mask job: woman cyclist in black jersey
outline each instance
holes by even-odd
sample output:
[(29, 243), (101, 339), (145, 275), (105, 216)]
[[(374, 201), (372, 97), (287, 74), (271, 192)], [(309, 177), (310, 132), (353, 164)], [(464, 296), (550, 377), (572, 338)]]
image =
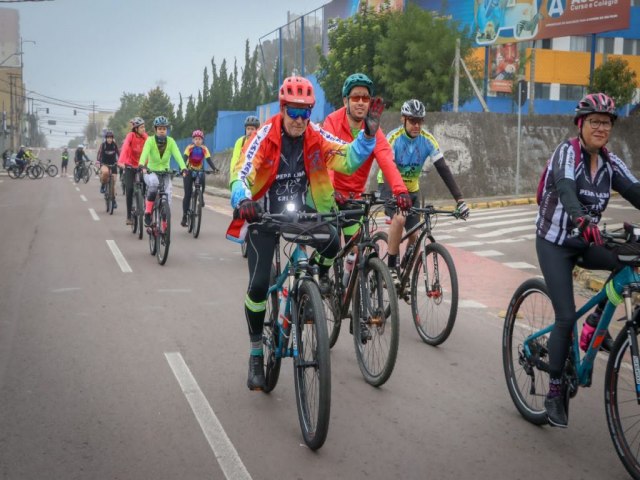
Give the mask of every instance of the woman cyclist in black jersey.
[[(569, 351), (573, 327), (576, 320), (572, 271), (580, 256), (586, 269), (613, 270), (620, 266), (614, 254), (603, 246), (598, 227), (598, 223), (609, 201), (612, 189), (640, 210), (640, 184), (620, 158), (605, 149), (617, 116), (613, 100), (602, 92), (585, 96), (577, 105), (574, 121), (578, 128), (578, 137), (561, 143), (555, 150), (544, 175), (544, 184), (536, 224), (536, 247), (539, 264), (546, 283), (555, 314), (555, 324), (548, 341), (550, 383), (545, 405), (550, 426), (566, 427), (568, 422), (562, 394), (562, 373)], [(599, 306), (594, 313), (598, 315)]]

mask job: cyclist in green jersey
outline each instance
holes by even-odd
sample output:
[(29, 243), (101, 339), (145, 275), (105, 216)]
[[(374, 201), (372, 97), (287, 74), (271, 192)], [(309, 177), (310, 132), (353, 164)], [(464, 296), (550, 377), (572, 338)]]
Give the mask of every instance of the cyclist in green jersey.
[(232, 189), (232, 183), (237, 180), (233, 175), (234, 169), (239, 159), (243, 147), (245, 143), (250, 137), (260, 126), (260, 120), (255, 116), (247, 116), (244, 122), (245, 131), (245, 135), (238, 138), (235, 143), (233, 152), (230, 163), (230, 175), (229, 188)]

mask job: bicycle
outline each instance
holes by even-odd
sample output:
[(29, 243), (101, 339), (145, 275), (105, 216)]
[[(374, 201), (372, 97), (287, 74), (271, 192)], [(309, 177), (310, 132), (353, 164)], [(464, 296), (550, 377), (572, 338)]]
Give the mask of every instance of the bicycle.
[[(621, 270), (612, 273), (604, 287), (587, 301), (575, 314), (579, 320), (604, 299), (608, 300), (587, 350), (580, 359), (579, 332), (576, 321), (568, 357), (563, 374), (563, 394), (567, 416), (569, 412), (569, 399), (575, 397), (580, 386), (587, 387), (591, 385), (595, 357), (606, 335), (618, 303), (624, 303), (625, 315), (616, 321), (625, 323), (617, 337), (609, 356), (605, 374), (605, 392), (604, 399), (608, 428), (618, 456), (632, 477), (640, 479), (640, 428), (638, 406), (640, 402), (640, 354), (637, 337), (640, 331), (640, 307), (633, 305), (632, 295), (640, 291), (640, 225), (625, 224), (623, 232), (601, 232), (606, 244), (617, 250), (618, 259), (625, 265)], [(534, 278), (526, 281), (517, 288), (510, 302), (505, 318), (502, 343), (503, 366), (508, 389), (516, 408), (526, 420), (536, 425), (548, 424), (544, 402), (548, 380), (548, 336), (554, 326), (555, 316), (544, 280)]]
[(131, 215), (132, 222), (131, 227), (132, 232), (135, 236), (137, 234), (139, 239), (142, 239), (144, 230), (143, 226), (144, 208), (144, 202), (145, 186), (142, 174), (139, 168), (135, 168), (128, 165), (124, 168), (127, 170), (131, 169), (135, 170), (133, 182), (133, 201)]
[(118, 167), (120, 177), (120, 181), (122, 194), (124, 197), (126, 194), (126, 188), (124, 174), (124, 168), (120, 167)]
[(43, 178), (46, 173), (50, 177), (55, 177), (58, 173), (58, 168), (56, 165), (52, 164), (49, 158), (45, 164), (39, 157), (34, 157), (33, 160), (35, 162), (32, 167), (34, 178)]
[(159, 264), (164, 266), (168, 257), (170, 242), (171, 220), (171, 214), (168, 195), (165, 190), (165, 180), (168, 176), (172, 177), (180, 172), (167, 170), (169, 171), (149, 171), (149, 173), (155, 173), (159, 181), (159, 188), (153, 206), (151, 215), (152, 219), (151, 225), (147, 227), (147, 231), (149, 238), (149, 247), (151, 255), (155, 255)]
[(191, 174), (194, 179), (194, 184), (189, 209), (187, 212), (187, 226), (188, 232), (192, 234), (194, 238), (198, 238), (200, 230), (202, 218), (202, 210), (204, 203), (202, 184), (202, 175), (214, 173), (213, 171), (199, 170), (201, 171), (190, 171), (189, 174)]
[(91, 174), (90, 166), (84, 161), (80, 161), (82, 162), (77, 162), (73, 172), (74, 178), (75, 183), (79, 183), (82, 179), (86, 184), (89, 181)]
[(8, 176), (14, 179), (21, 179), (27, 176), (28, 169), (29, 165), (25, 165), (21, 166), (16, 163), (13, 163), (8, 166), (7, 170)]
[[(440, 345), (450, 336), (456, 320), (459, 294), (457, 273), (453, 259), (448, 250), (434, 238), (432, 231), (437, 223), (437, 215), (445, 215), (459, 218), (455, 211), (438, 209), (432, 205), (421, 207), (412, 207), (411, 212), (422, 217), (419, 223), (405, 233), (401, 239), (401, 244), (411, 237), (414, 233), (419, 232), (418, 237), (414, 243), (408, 246), (400, 262), (398, 269), (400, 284), (397, 288), (398, 296), (411, 306), (413, 322), (420, 337), (425, 343), (434, 346)], [(374, 242), (385, 247), (380, 249), (382, 259), (386, 258), (386, 247), (388, 243), (388, 236), (386, 232), (376, 232), (373, 237)]]
[[(372, 206), (380, 203), (376, 195), (363, 194), (361, 199), (349, 200), (349, 204), (360, 207), (352, 210), (342, 210), (344, 214), (358, 217), (361, 228), (342, 248), (333, 263), (329, 294), (324, 299), (330, 332), (329, 337), (329, 344), (332, 348), (337, 340), (343, 319), (350, 318), (356, 356), (359, 368), (366, 382), (377, 387), (385, 383), (391, 375), (396, 362), (399, 339), (399, 310), (397, 297), (390, 272), (385, 264), (378, 256), (378, 249), (370, 233), (375, 227), (375, 221), (371, 211)], [(346, 255), (354, 255), (352, 272), (345, 272), (344, 260)], [(349, 305), (353, 313), (349, 314)]]
[(109, 179), (104, 185), (105, 190), (104, 194), (104, 198), (106, 206), (106, 211), (111, 215), (113, 215), (115, 200), (115, 183), (114, 176), (111, 165), (106, 165), (109, 170)]
[[(282, 357), (289, 357), (293, 359), (296, 402), (299, 422), (305, 443), (313, 450), (319, 449), (325, 442), (329, 427), (331, 394), (331, 372), (326, 320), (319, 285), (318, 267), (310, 265), (304, 247), (315, 242), (320, 228), (327, 225), (327, 219), (335, 218), (341, 214), (300, 213), (291, 212), (280, 214), (262, 213), (262, 222), (273, 226), (277, 232), (274, 264), (268, 291), (263, 333), (266, 384), (263, 393), (270, 393), (278, 382)], [(280, 237), (289, 242), (290, 250), (283, 250), (288, 261), (282, 269), (280, 257)]]

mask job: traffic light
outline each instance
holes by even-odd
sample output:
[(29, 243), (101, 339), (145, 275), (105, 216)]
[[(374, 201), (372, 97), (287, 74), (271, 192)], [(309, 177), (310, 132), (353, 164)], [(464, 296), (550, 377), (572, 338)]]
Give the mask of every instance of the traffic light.
[(528, 85), (527, 81), (521, 79), (518, 83), (518, 101), (520, 106), (524, 105), (527, 99), (528, 93)]

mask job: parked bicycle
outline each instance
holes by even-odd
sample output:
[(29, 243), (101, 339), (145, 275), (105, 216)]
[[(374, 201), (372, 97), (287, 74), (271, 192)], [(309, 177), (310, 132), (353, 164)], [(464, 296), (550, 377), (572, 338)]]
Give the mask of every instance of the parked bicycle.
[(159, 181), (159, 188), (153, 206), (151, 215), (152, 219), (151, 225), (147, 227), (147, 231), (149, 238), (149, 246), (151, 255), (155, 255), (159, 264), (164, 266), (168, 257), (170, 243), (171, 223), (171, 214), (168, 195), (165, 189), (165, 178), (174, 176), (180, 172), (175, 171), (149, 171), (149, 173), (155, 173)]
[(144, 209), (144, 205), (145, 185), (142, 172), (139, 168), (134, 168), (128, 165), (124, 168), (135, 170), (133, 182), (133, 198), (131, 216), (132, 221), (131, 226), (132, 233), (142, 240), (144, 229), (143, 225)]
[[(411, 306), (413, 321), (420, 338), (426, 343), (433, 346), (441, 345), (451, 334), (457, 315), (459, 289), (456, 268), (452, 257), (447, 249), (434, 238), (432, 231), (436, 224), (438, 214), (459, 218), (455, 211), (439, 209), (430, 204), (423, 207), (413, 207), (410, 212), (422, 216), (421, 221), (402, 236), (401, 244), (406, 242), (415, 232), (420, 232), (415, 242), (407, 247), (398, 267), (399, 281), (398, 296)], [(386, 259), (388, 239), (387, 232), (375, 232), (372, 240), (379, 245), (381, 258)]]
[[(625, 265), (621, 270), (613, 273), (603, 288), (578, 309), (576, 316), (579, 320), (603, 300), (608, 300), (586, 352), (580, 356), (578, 323), (574, 326), (573, 337), (568, 358), (563, 375), (563, 394), (567, 415), (570, 399), (576, 396), (579, 386), (586, 387), (591, 385), (594, 361), (606, 335), (617, 305), (624, 302), (624, 316), (616, 320), (622, 327), (609, 354), (604, 383), (604, 400), (608, 427), (618, 456), (633, 478), (640, 478), (640, 353), (637, 337), (640, 331), (640, 308), (633, 304), (632, 296), (640, 291), (640, 225), (625, 224), (623, 231), (602, 233), (605, 244), (616, 251), (619, 261)], [(526, 281), (517, 288), (511, 300), (505, 317), (502, 345), (503, 364), (508, 390), (517, 409), (526, 420), (536, 425), (546, 425), (547, 417), (544, 402), (547, 393), (549, 365), (548, 337), (554, 326), (555, 317), (545, 282), (537, 277)]]
[[(263, 391), (269, 394), (275, 387), (279, 378), (281, 361), (285, 356), (293, 358), (296, 403), (301, 430), (305, 443), (313, 450), (319, 449), (325, 442), (329, 427), (331, 396), (331, 377), (327, 327), (320, 290), (317, 266), (311, 266), (304, 245), (314, 244), (317, 235), (326, 235), (322, 229), (330, 219), (335, 219), (340, 213), (323, 214), (290, 212), (282, 214), (263, 213), (262, 222), (273, 226), (277, 233), (274, 266), (271, 275), (271, 285), (268, 290), (263, 336), (266, 384)], [(282, 268), (280, 257), (280, 237), (289, 242), (283, 251), (288, 261)]]
[(213, 171), (208, 171), (204, 170), (196, 171), (189, 171), (189, 172), (194, 180), (193, 185), (194, 185), (191, 198), (189, 209), (187, 212), (187, 226), (188, 232), (192, 234), (194, 238), (198, 238), (202, 220), (202, 211), (204, 203), (202, 184), (202, 175), (214, 173)]
[[(338, 253), (332, 268), (330, 291), (324, 298), (329, 329), (329, 339), (331, 348), (336, 343), (343, 319), (350, 318), (350, 328), (353, 338), (358, 365), (366, 382), (374, 386), (379, 386), (385, 383), (391, 375), (396, 361), (399, 339), (399, 313), (397, 296), (391, 275), (387, 267), (379, 257), (377, 247), (370, 233), (375, 229), (375, 218), (372, 214), (371, 206), (382, 203), (374, 194), (363, 194), (361, 199), (349, 201), (356, 208), (342, 211), (351, 218), (360, 218), (361, 228)], [(349, 264), (350, 272), (345, 263)]]

